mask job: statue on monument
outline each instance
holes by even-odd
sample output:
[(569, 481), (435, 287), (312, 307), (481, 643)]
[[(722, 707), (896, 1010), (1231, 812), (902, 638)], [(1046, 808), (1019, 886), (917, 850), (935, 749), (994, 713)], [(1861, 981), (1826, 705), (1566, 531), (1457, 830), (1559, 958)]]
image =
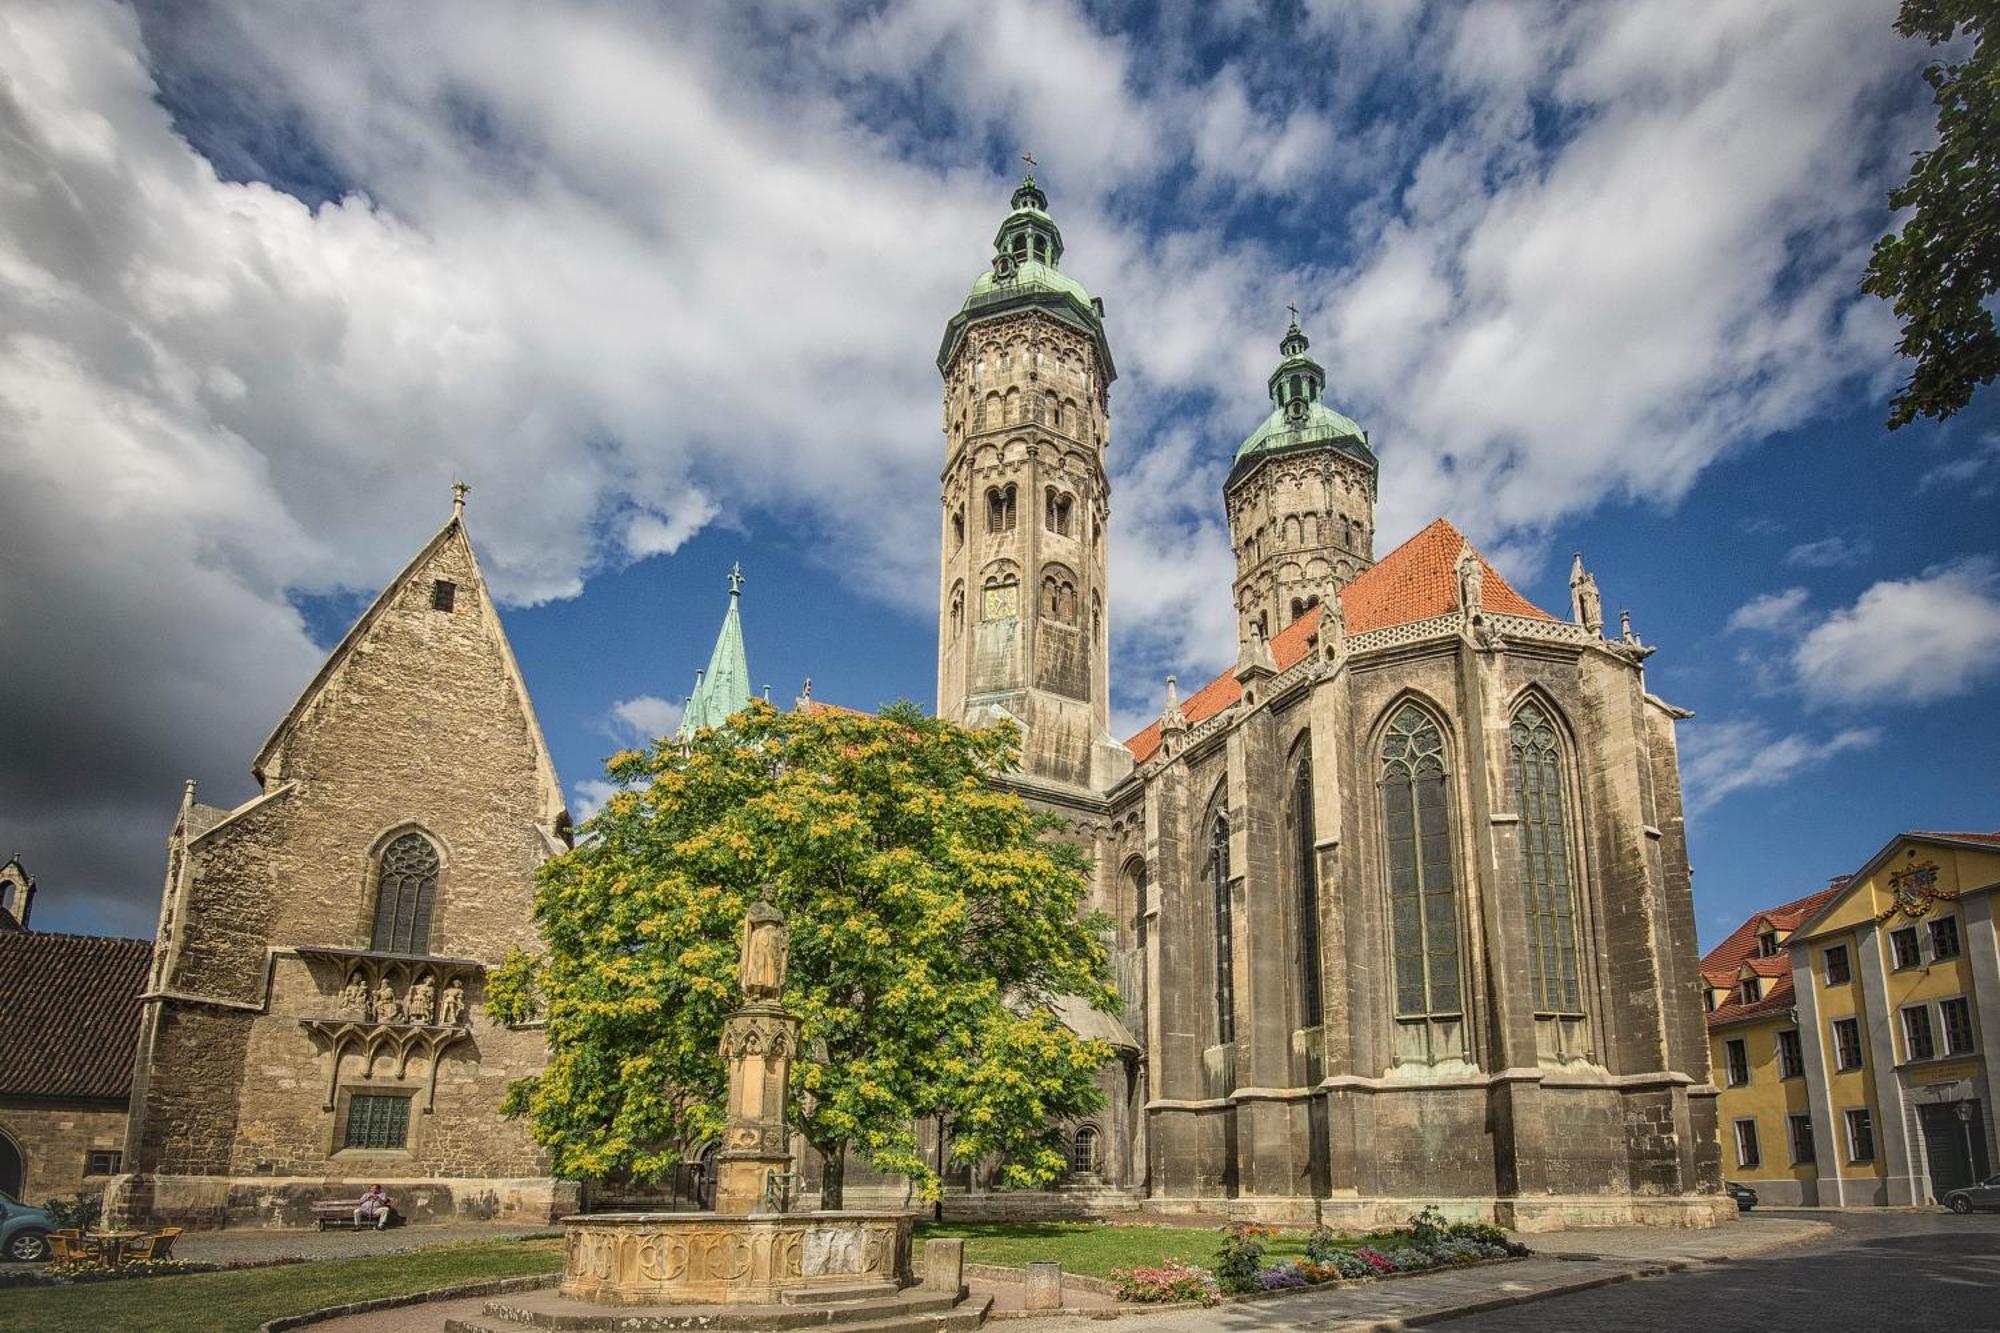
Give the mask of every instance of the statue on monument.
[(783, 989), (788, 964), (789, 935), (783, 914), (768, 901), (760, 900), (748, 913), (743, 927), (739, 981), (745, 999), (752, 1002), (778, 999)]

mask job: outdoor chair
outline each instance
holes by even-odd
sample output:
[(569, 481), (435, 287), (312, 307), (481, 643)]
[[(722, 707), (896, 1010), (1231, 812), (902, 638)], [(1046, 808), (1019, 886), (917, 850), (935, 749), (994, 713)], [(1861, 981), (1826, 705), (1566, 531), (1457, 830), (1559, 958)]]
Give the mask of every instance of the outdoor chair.
[(169, 1259), (172, 1247), (177, 1237), (183, 1232), (184, 1228), (178, 1227), (164, 1227), (151, 1238), (150, 1252), (146, 1257), (157, 1260)]
[(52, 1260), (57, 1263), (70, 1263), (82, 1261), (85, 1256), (80, 1230), (71, 1228), (52, 1231), (48, 1237)]

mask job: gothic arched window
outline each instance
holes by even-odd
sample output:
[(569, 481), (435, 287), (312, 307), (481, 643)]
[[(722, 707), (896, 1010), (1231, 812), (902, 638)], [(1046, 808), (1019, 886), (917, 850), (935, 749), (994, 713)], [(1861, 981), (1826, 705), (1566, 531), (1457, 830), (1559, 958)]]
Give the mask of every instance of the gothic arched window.
[(1441, 733), (1433, 717), (1414, 704), (1405, 704), (1394, 715), (1383, 743), (1381, 797), (1386, 842), (1389, 898), (1397, 1014), (1404, 1016), (1461, 1013), (1460, 962), (1448, 795)]
[(395, 953), (418, 954), (428, 953), (441, 858), (433, 844), (423, 834), (412, 831), (397, 836), (381, 853), (378, 865), (376, 908), (371, 943), (373, 949)]
[(1235, 1028), (1233, 972), (1233, 926), (1229, 879), (1229, 828), (1227, 813), (1218, 807), (1209, 824), (1207, 875), (1212, 890), (1214, 934), (1214, 992), (1217, 1044), (1228, 1044), (1234, 1042)]
[(1302, 753), (1294, 771), (1291, 787), (1289, 816), (1292, 836), (1293, 872), (1297, 901), (1298, 964), (1303, 1027), (1315, 1027), (1322, 1022), (1322, 981), (1320, 947), (1320, 893), (1313, 815), (1313, 783), (1310, 756)]
[(1146, 946), (1148, 935), (1147, 913), (1148, 909), (1148, 885), (1146, 865), (1143, 861), (1135, 860), (1128, 865), (1126, 873), (1130, 891), (1130, 899), (1133, 905), (1133, 923), (1135, 945), (1142, 953)]
[(1562, 776), (1563, 760), (1558, 732), (1544, 707), (1531, 700), (1520, 707), (1509, 728), (1509, 774), (1521, 820), (1522, 869), (1533, 1003), (1537, 1013), (1581, 1013), (1576, 942), (1574, 886), (1568, 842), (1568, 809)]

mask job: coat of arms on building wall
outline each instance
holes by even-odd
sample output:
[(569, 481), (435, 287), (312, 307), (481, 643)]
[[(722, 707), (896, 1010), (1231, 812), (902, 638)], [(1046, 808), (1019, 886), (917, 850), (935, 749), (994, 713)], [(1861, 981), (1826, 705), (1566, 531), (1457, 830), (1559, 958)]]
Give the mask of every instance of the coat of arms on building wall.
[(1891, 905), (1878, 914), (1876, 921), (1883, 922), (1899, 914), (1915, 919), (1926, 915), (1934, 902), (1954, 900), (1957, 892), (1938, 887), (1938, 866), (1929, 860), (1910, 864), (1889, 874), (1888, 883), (1894, 898)]

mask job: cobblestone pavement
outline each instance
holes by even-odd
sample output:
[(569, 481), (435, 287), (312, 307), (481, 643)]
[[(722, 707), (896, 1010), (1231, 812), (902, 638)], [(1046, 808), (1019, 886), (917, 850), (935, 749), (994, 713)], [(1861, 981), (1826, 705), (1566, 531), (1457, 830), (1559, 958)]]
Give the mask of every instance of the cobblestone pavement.
[(1549, 1299), (1526, 1306), (1440, 1322), (1436, 1328), (1481, 1333), (1601, 1333), (1604, 1329), (1699, 1328), (1705, 1333), (1766, 1333), (1787, 1328), (1837, 1333), (1847, 1330), (2000, 1330), (2000, 1215), (1978, 1214), (1962, 1217), (1942, 1212), (1816, 1212), (1792, 1215), (1830, 1223), (1833, 1233), (1800, 1246), (1728, 1263), (1701, 1265), (1664, 1280), (1629, 1282)]
[(548, 1226), (513, 1226), (478, 1223), (406, 1226), (374, 1231), (245, 1228), (187, 1232), (176, 1240), (172, 1256), (177, 1258), (215, 1262), (270, 1259), (294, 1255), (309, 1259), (343, 1258), (408, 1251), (468, 1242), (557, 1233)]

